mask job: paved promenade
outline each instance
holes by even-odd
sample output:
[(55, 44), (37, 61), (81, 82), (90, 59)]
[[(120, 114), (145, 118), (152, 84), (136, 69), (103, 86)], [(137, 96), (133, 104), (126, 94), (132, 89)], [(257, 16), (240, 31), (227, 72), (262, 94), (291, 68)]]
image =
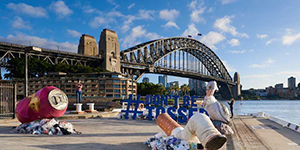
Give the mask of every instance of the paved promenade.
[[(129, 149), (134, 150), (150, 150), (142, 143), (161, 130), (154, 121), (128, 120), (118, 120), (114, 118), (107, 118), (84, 119), (73, 119), (67, 121), (72, 123), (75, 129), (84, 133), (80, 135), (56, 136), (20, 134), (10, 133), (11, 127), (19, 124), (16, 121), (0, 122), (0, 134), (1, 150), (11, 150), (28, 149), (32, 150), (45, 149), (57, 149), (61, 150), (74, 149), (89, 149), (112, 150), (125, 150)], [(221, 148), (222, 150), (257, 149), (265, 150), (266, 149), (283, 150), (281, 149), (300, 150), (300, 133), (291, 130), (283, 127), (273, 122), (263, 118), (255, 118), (247, 116), (236, 116), (233, 121), (233, 125), (232, 126), (236, 134), (228, 137), (228, 142)]]

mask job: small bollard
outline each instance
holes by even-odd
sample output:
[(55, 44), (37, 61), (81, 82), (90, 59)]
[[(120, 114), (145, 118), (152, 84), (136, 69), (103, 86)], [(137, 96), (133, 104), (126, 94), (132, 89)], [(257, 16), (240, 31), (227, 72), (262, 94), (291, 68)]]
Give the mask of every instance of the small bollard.
[(82, 109), (82, 103), (74, 103), (74, 104), (76, 107), (76, 112), (70, 112), (73, 114), (85, 114), (84, 110), (83, 112)]
[(96, 110), (94, 110), (94, 103), (87, 103), (88, 107), (89, 105), (89, 110), (84, 111), (86, 112), (91, 113), (98, 113), (98, 111)]

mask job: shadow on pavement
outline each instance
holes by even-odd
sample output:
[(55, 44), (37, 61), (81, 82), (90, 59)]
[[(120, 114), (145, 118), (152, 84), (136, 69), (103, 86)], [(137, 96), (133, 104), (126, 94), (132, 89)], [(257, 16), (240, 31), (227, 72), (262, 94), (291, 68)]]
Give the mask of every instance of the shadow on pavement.
[(296, 144), (300, 145), (300, 134), (295, 131), (293, 131), (293, 130), (282, 126), (278, 124), (267, 119), (257, 119), (258, 121), (262, 123), (266, 126), (269, 127), (283, 136), (289, 139), (295, 143), (298, 143)]
[(86, 143), (70, 144), (66, 144), (50, 145), (46, 145), (30, 146), (33, 147), (44, 149), (63, 150), (75, 149), (78, 150), (94, 149), (107, 150), (122, 150), (120, 149), (127, 150), (149, 150), (149, 148), (147, 146), (140, 142), (136, 142), (132, 143), (124, 143), (117, 145), (101, 143)]

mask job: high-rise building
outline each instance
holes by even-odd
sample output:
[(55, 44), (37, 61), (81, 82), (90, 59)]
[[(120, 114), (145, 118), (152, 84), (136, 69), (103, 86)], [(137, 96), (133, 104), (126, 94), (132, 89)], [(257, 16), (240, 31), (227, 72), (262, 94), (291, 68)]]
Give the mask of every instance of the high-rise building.
[(149, 78), (148, 77), (144, 77), (142, 81), (144, 83), (149, 83)]
[(295, 79), (292, 75), (289, 79), (288, 77), (288, 88), (293, 89), (295, 89), (296, 83), (296, 77)]
[(96, 56), (98, 55), (98, 51), (96, 39), (92, 36), (85, 34), (83, 34), (80, 38), (79, 44), (78, 47), (78, 53), (80, 54)]
[(202, 81), (194, 79), (189, 79), (189, 87), (190, 91), (193, 91), (194, 93), (194, 95), (200, 96), (204, 96), (205, 94), (205, 86), (206, 86), (204, 81)]
[(161, 84), (165, 87), (167, 87), (167, 76), (165, 75), (161, 76), (158, 77), (159, 81), (159, 84)]

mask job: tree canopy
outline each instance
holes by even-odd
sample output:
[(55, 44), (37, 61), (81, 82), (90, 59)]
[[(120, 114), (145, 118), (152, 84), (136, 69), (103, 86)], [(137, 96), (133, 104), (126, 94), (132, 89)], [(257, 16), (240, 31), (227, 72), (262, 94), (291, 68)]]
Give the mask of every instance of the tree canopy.
[[(70, 65), (62, 63), (59, 63), (54, 65), (50, 64), (45, 60), (43, 60), (35, 58), (31, 58), (29, 59), (28, 60), (28, 73), (29, 77), (41, 77), (50, 72), (56, 72), (77, 73), (82, 73), (99, 72), (103, 72), (108, 71), (104, 69), (99, 67), (94, 67), (79, 65)], [(8, 73), (4, 74), (4, 78), (8, 79), (17, 78), (24, 78), (25, 74), (25, 58), (15, 58), (8, 61), (9, 66), (5, 68)]]
[(166, 95), (166, 90), (164, 86), (160, 84), (157, 84), (144, 82), (142, 83), (137, 83), (138, 89), (138, 94), (142, 94), (140, 95), (145, 96), (149, 94), (152, 95), (157, 95), (155, 94), (162, 95)]

